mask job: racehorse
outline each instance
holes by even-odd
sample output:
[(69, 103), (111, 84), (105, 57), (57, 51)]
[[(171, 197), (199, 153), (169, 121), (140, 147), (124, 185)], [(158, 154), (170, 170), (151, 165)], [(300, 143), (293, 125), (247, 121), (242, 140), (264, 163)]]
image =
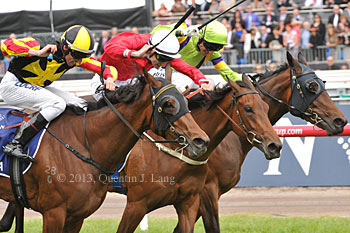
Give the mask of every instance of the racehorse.
[[(207, 232), (219, 232), (218, 204), (218, 200), (221, 195), (227, 192), (237, 184), (240, 178), (240, 170), (246, 156), (252, 147), (246, 140), (245, 137), (240, 137), (230, 132), (212, 153), (208, 164), (209, 168), (203, 191), (201, 192), (200, 213), (197, 217), (198, 218), (202, 215)], [(292, 97), (299, 95), (299, 91), (292, 91), (294, 86), (293, 75), (298, 75), (305, 78), (307, 74), (311, 76), (307, 79), (311, 85), (306, 86), (304, 81), (304, 90), (311, 93), (319, 91), (321, 84), (315, 74), (303, 66), (307, 66), (305, 58), (300, 53), (298, 56), (298, 62), (287, 53), (287, 57), (288, 63), (282, 66), (276, 71), (260, 74), (260, 81), (255, 85), (260, 85), (264, 92), (260, 92), (261, 98), (270, 105), (269, 112), (269, 119), (273, 124), (279, 120), (282, 116), (292, 109), (291, 104), (286, 105)], [(345, 117), (334, 104), (326, 92), (322, 91), (320, 95), (310, 103), (306, 103), (310, 110), (299, 116), (324, 129), (326, 129), (329, 135), (335, 135), (343, 132), (343, 127), (347, 122)], [(5, 220), (0, 221), (10, 229), (15, 212), (14, 206), (9, 206), (4, 217)], [(167, 167), (158, 166), (166, 171), (161, 174), (168, 174), (163, 176), (172, 177), (169, 173), (173, 170)], [(173, 163), (181, 163), (173, 158), (168, 158), (173, 160)], [(157, 160), (154, 156), (150, 156), (150, 159)], [(165, 158), (164, 155), (161, 157), (163, 162)], [(133, 160), (131, 156), (129, 163)], [(127, 164), (126, 171), (130, 165)], [(158, 172), (154, 173), (159, 177)], [(176, 231), (180, 231), (178, 227)], [(158, 196), (158, 193), (153, 194)]]
[[(132, 150), (124, 170), (120, 173), (120, 177), (127, 178), (122, 184), (124, 189), (127, 193), (127, 203), (117, 232), (133, 232), (146, 213), (167, 205), (174, 205), (177, 211), (181, 232), (192, 232), (194, 225), (199, 204), (199, 194), (204, 185), (207, 172), (207, 164), (197, 165), (188, 164), (158, 149), (153, 145), (139, 141)], [(206, 98), (196, 101), (189, 100), (189, 105), (194, 119), (209, 136), (211, 140), (206, 155), (192, 159), (206, 162), (210, 153), (230, 130), (234, 130), (242, 136), (249, 138), (251, 142), (265, 153), (266, 158), (270, 159), (279, 157), (279, 152), (282, 146), (279, 139), (269, 122), (267, 117), (268, 109), (246, 76), (243, 74), (243, 82), (231, 82), (222, 89), (218, 88), (213, 92), (208, 93), (210, 101)], [(208, 110), (204, 111), (199, 105), (204, 103)], [(150, 133), (151, 137), (159, 141), (160, 137)], [(220, 107), (224, 113), (219, 110)]]
[[(205, 152), (210, 138), (198, 126), (189, 112), (184, 96), (168, 80), (159, 80), (146, 73), (135, 82), (135, 84), (118, 88), (114, 91), (106, 94), (112, 106), (105, 106), (89, 112), (83, 115), (77, 115), (70, 111), (66, 111), (58, 118), (51, 123), (47, 130), (50, 134), (46, 133), (42, 139), (41, 145), (36, 155), (36, 161), (24, 176), (28, 200), (30, 207), (43, 215), (43, 233), (62, 232), (72, 233), (79, 232), (85, 218), (97, 210), (102, 203), (106, 195), (108, 185), (100, 180), (101, 176), (108, 177), (110, 172), (115, 170), (138, 140), (138, 135), (149, 128), (160, 133), (166, 138), (173, 142), (189, 144), (186, 149), (189, 154), (194, 154), (199, 156)], [(0, 198), (9, 202), (15, 201), (10, 182), (8, 178), (0, 177)], [(77, 151), (84, 155), (89, 155), (99, 165), (100, 169), (87, 163), (75, 156), (67, 149), (69, 145)], [(124, 122), (121, 117), (116, 116), (117, 111), (123, 116)], [(63, 144), (58, 139), (69, 144)], [(124, 123), (128, 121), (129, 127)], [(52, 133), (57, 136), (50, 135)]]
[[(346, 118), (333, 102), (324, 88), (323, 83), (311, 69), (307, 67), (306, 59), (300, 52), (298, 55), (298, 63), (287, 51), (287, 57), (288, 63), (281, 66), (278, 70), (257, 75), (260, 80), (254, 84), (260, 92), (261, 97), (270, 106), (269, 111), (269, 117), (271, 124), (275, 124), (281, 117), (289, 111), (293, 114), (306, 120), (326, 130), (329, 135), (336, 135), (342, 133), (347, 122)], [(229, 133), (216, 149), (212, 153), (208, 162), (209, 168), (204, 188), (200, 195), (200, 207), (197, 219), (201, 216), (203, 220), (206, 232), (220, 232), (219, 224), (218, 203), (220, 196), (227, 192), (239, 182), (240, 178), (241, 167), (248, 153), (252, 147), (244, 138), (240, 137), (233, 133)], [(177, 225), (175, 232), (182, 232)], [(300, 90), (296, 85), (300, 84)]]

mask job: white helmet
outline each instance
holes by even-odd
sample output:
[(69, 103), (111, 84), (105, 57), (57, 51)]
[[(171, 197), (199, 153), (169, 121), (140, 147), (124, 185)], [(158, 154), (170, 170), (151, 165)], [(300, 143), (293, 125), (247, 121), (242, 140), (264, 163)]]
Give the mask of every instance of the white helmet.
[[(156, 31), (150, 38), (149, 40), (149, 44), (153, 46), (156, 45), (155, 49), (156, 53), (167, 56), (173, 58), (180, 58), (181, 56), (178, 52), (180, 48), (180, 46), (178, 40), (174, 34), (172, 33), (169, 35), (170, 30), (163, 29), (163, 30)], [(161, 41), (163, 41), (159, 44), (157, 44)], [(164, 40), (162, 39), (165, 38)]]

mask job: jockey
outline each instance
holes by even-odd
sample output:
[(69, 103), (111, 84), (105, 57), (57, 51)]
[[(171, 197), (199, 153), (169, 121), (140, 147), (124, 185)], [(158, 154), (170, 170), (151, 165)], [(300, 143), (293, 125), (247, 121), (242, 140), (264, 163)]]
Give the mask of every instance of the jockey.
[[(81, 108), (86, 108), (86, 101), (71, 94), (50, 86), (51, 83), (60, 77), (67, 71), (76, 66), (86, 69), (95, 73), (100, 73), (102, 64), (89, 56), (93, 53), (94, 39), (91, 33), (86, 27), (80, 25), (76, 25), (71, 27), (63, 34), (59, 42), (52, 39), (51, 43), (42, 43), (32, 38), (26, 38), (18, 40), (10, 38), (4, 41), (1, 45), (2, 53), (6, 56), (15, 56), (12, 61), (0, 84), (0, 93), (6, 103), (10, 105), (22, 108), (26, 108), (39, 111), (27, 122), (23, 121), (13, 140), (3, 148), (4, 153), (13, 156), (33, 162), (34, 160), (23, 151), (24, 146), (35, 136), (35, 134), (63, 112), (68, 104)], [(107, 67), (103, 77), (106, 79), (106, 88), (110, 90), (114, 90), (115, 86), (114, 82), (117, 78), (117, 70), (113, 67)]]
[[(199, 31), (198, 28), (199, 25), (193, 26), (188, 26), (187, 24), (183, 23), (176, 32), (176, 35), (179, 41), (180, 45), (180, 49), (179, 54), (181, 54), (181, 59), (185, 61), (188, 64), (199, 69), (206, 61), (211, 61), (216, 69), (223, 78), (227, 81), (227, 77), (233, 81), (242, 80), (240, 75), (232, 70), (226, 63), (221, 55), (219, 51), (223, 50), (223, 48), (226, 44), (227, 40), (227, 30), (225, 26), (221, 23), (217, 21), (213, 21)], [(174, 26), (174, 24), (170, 25), (159, 25), (155, 27), (152, 33), (165, 29), (172, 29)]]
[[(137, 34), (130, 32), (125, 32), (117, 35), (107, 42), (105, 46), (104, 53), (97, 59), (100, 61), (106, 61), (106, 64), (114, 66), (118, 69), (118, 79), (115, 85), (120, 86), (130, 83), (132, 78), (141, 73), (144, 66), (148, 72), (153, 66), (157, 69), (164, 67), (168, 64), (176, 70), (188, 76), (197, 84), (206, 90), (211, 90), (214, 88), (208, 84), (209, 82), (205, 77), (198, 69), (191, 66), (179, 58), (182, 56), (178, 54), (180, 47), (178, 40), (173, 33), (168, 36), (170, 30), (161, 30), (153, 34)], [(101, 84), (97, 75), (95, 75), (91, 84), (93, 91), (95, 92)], [(97, 99), (101, 98), (99, 94), (93, 96)], [(154, 45), (156, 45), (154, 49), (150, 50)]]

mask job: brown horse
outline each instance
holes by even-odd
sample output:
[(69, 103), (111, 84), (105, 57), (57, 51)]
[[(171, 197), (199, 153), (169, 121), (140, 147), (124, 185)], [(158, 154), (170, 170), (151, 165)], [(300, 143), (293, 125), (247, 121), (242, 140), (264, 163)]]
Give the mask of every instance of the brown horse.
[[(190, 165), (159, 150), (153, 145), (139, 141), (132, 150), (124, 170), (119, 175), (124, 179), (123, 186), (127, 193), (127, 204), (117, 232), (133, 232), (146, 213), (167, 205), (174, 205), (177, 211), (181, 232), (192, 232), (194, 225), (199, 204), (199, 194), (204, 185), (207, 172), (207, 164), (199, 165)], [(256, 133), (254, 145), (264, 151), (266, 158), (270, 159), (279, 157), (279, 152), (282, 146), (279, 139), (269, 122), (267, 116), (268, 108), (257, 93), (247, 77), (243, 76), (244, 82), (230, 82), (231, 87), (228, 85), (209, 94), (211, 100), (206, 106), (214, 105), (206, 111), (198, 106), (206, 101), (193, 102), (189, 99), (189, 106), (196, 121), (209, 136), (211, 140), (206, 155), (192, 159), (199, 161), (206, 161), (210, 153), (233, 127), (241, 136), (249, 137), (249, 140), (254, 141), (252, 137)], [(233, 126), (229, 114), (233, 112), (233, 121), (237, 123)], [(240, 125), (239, 117), (241, 117), (243, 127), (247, 128), (246, 133)], [(150, 132), (152, 138), (159, 140), (161, 138)], [(221, 112), (216, 105), (220, 107), (225, 113)], [(237, 106), (233, 103), (237, 97)], [(262, 144), (256, 144), (259, 140)], [(236, 115), (236, 108), (239, 114)]]
[[(270, 106), (269, 119), (273, 125), (285, 114), (292, 108), (286, 105), (292, 99), (294, 95), (300, 95), (300, 90), (293, 91), (294, 81), (292, 74), (298, 79), (305, 97), (305, 102), (309, 101), (307, 112), (301, 114), (304, 110), (300, 109), (301, 112), (293, 113), (326, 130), (329, 135), (335, 135), (343, 132), (343, 128), (347, 123), (346, 118), (333, 102), (326, 91), (322, 91), (322, 81), (316, 75), (316, 74), (306, 67), (306, 60), (300, 53), (298, 56), (299, 63), (287, 52), (288, 64), (281, 66), (278, 70), (261, 75), (258, 85), (263, 99)], [(239, 182), (240, 178), (241, 167), (248, 153), (252, 147), (245, 139), (230, 132), (216, 149), (212, 153), (208, 162), (209, 168), (204, 188), (200, 195), (201, 200), (198, 219), (201, 215), (207, 232), (220, 232), (219, 224), (218, 205), (218, 201), (221, 195), (227, 192)], [(314, 95), (320, 95), (311, 102), (312, 98), (304, 93), (307, 92)], [(174, 232), (180, 232), (179, 228)], [(294, 103), (297, 107), (299, 103)]]
[[(84, 139), (83, 116), (67, 111), (50, 124), (49, 130), (82, 154), (89, 155), (106, 170), (114, 171), (138, 140), (137, 134), (149, 128), (163, 133), (167, 139), (173, 139), (177, 137), (181, 142), (185, 142), (190, 146), (186, 148), (189, 154), (202, 155), (206, 150), (206, 146), (209, 141), (208, 137), (198, 126), (189, 112), (184, 96), (166, 80), (161, 81), (147, 74), (133, 85), (118, 88), (115, 92), (107, 93), (111, 98), (112, 106), (99, 108), (100, 109), (86, 113), (85, 130), (90, 147), (90, 151)], [(102, 203), (107, 193), (107, 185), (99, 179), (101, 175), (106, 176), (101, 170), (83, 161), (72, 154), (64, 145), (51, 135), (45, 134), (36, 156), (36, 162), (24, 176), (28, 200), (31, 208), (43, 215), (43, 233), (62, 232), (79, 232), (85, 218), (97, 210)], [(0, 198), (11, 203), (15, 201), (12, 191), (10, 182), (8, 178), (0, 177)], [(116, 115), (116, 108), (121, 113), (135, 131), (130, 130)], [(153, 105), (157, 108), (154, 112)]]

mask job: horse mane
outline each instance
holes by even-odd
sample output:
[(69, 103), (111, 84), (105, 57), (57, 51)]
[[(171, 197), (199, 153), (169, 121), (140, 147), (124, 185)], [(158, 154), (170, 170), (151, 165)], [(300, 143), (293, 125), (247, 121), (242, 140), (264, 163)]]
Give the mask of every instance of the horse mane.
[[(207, 111), (226, 96), (226, 94), (230, 92), (232, 89), (228, 83), (223, 87), (215, 86), (214, 91), (205, 91), (206, 94), (208, 94), (209, 98), (199, 93), (194, 96), (188, 100), (188, 105), (191, 110), (193, 110), (200, 107), (206, 110)], [(248, 88), (246, 89), (251, 89), (249, 85), (246, 83), (242, 81), (236, 81), (237, 84), (241, 87)]]
[(259, 77), (259, 81), (258, 81), (259, 83), (273, 76), (274, 75), (280, 74), (281, 73), (287, 69), (288, 69), (289, 65), (286, 63), (281, 64), (276, 70), (271, 71), (267, 71), (264, 73), (259, 73), (257, 76)]
[[(105, 94), (107, 98), (112, 104), (123, 103), (131, 103), (138, 99), (142, 92), (146, 84), (145, 80), (144, 80), (143, 76), (135, 76), (132, 81), (131, 84), (118, 87), (115, 91), (110, 91), (106, 90)], [(103, 98), (98, 101), (99, 102), (89, 101), (88, 103), (88, 107), (89, 111), (91, 111), (99, 109), (107, 105)]]

